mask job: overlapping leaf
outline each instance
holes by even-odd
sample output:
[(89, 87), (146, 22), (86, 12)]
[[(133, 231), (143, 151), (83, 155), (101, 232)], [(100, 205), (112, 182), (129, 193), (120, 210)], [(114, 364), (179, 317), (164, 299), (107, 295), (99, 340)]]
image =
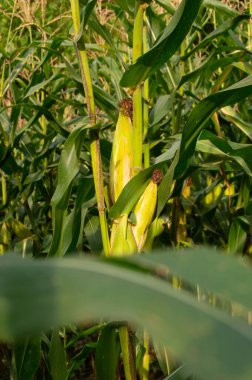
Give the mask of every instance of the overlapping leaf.
[(180, 151), (180, 158), (175, 171), (175, 177), (180, 177), (186, 170), (189, 166), (194, 152), (196, 143), (200, 133), (207, 123), (212, 114), (217, 110), (228, 105), (232, 105), (244, 99), (252, 94), (252, 75), (249, 76), (224, 90), (218, 92), (209, 96), (201, 101), (192, 111), (183, 129)]
[[(15, 256), (6, 255), (0, 258), (0, 338), (5, 339), (26, 334), (38, 333), (39, 331), (71, 322), (85, 321), (102, 317), (120, 320), (130, 320), (144, 326), (158, 342), (167, 346), (171, 345), (181, 360), (183, 360), (204, 379), (221, 377), (225, 378), (246, 380), (252, 376), (251, 357), (252, 328), (241, 320), (233, 319), (224, 312), (199, 302), (186, 292), (179, 292), (168, 283), (144, 273), (125, 267), (122, 262), (117, 264), (90, 259), (71, 259), (39, 261), (23, 260)], [(251, 306), (251, 269), (227, 257), (218, 258), (218, 263), (212, 250), (207, 252), (189, 252), (178, 255), (173, 254), (153, 255), (147, 258), (136, 257), (138, 265), (146, 268), (146, 263), (161, 274), (165, 268), (188, 280), (190, 277), (195, 284), (202, 283), (207, 288), (225, 291), (234, 298), (238, 298)], [(205, 260), (199, 260), (200, 253)], [(233, 282), (234, 277), (240, 281)], [(192, 264), (194, 259), (197, 265)]]
[(203, 0), (194, 0), (193, 2), (189, 0), (183, 0), (173, 17), (170, 23), (159, 38), (157, 40), (153, 47), (146, 53), (139, 58), (135, 64), (134, 64), (126, 71), (121, 80), (121, 85), (124, 87), (132, 87), (138, 84), (160, 68), (163, 64), (167, 62), (178, 49), (189, 31), (198, 14), (202, 1)]
[(231, 29), (235, 29), (238, 24), (245, 20), (248, 20), (250, 16), (248, 15), (238, 15), (237, 17), (229, 19), (223, 23), (216, 29), (212, 32), (207, 35), (196, 47), (190, 50), (190, 52), (183, 58), (187, 58), (198, 50), (205, 46), (207, 44), (212, 41), (216, 38), (226, 33)]
[(210, 154), (214, 154), (223, 158), (237, 162), (241, 168), (250, 176), (252, 176), (252, 162), (251, 158), (252, 152), (252, 144), (240, 144), (231, 142), (221, 138), (206, 130), (204, 130), (201, 134), (196, 146), (196, 150), (206, 153)]
[(73, 131), (66, 142), (63, 150), (61, 156), (58, 168), (58, 183), (52, 199), (53, 225), (54, 229), (53, 234), (53, 238), (49, 253), (49, 255), (62, 255), (62, 240), (63, 236), (65, 219), (70, 195), (71, 195), (72, 185), (73, 180), (79, 171), (79, 161), (80, 151), (83, 141), (85, 127), (81, 126)]

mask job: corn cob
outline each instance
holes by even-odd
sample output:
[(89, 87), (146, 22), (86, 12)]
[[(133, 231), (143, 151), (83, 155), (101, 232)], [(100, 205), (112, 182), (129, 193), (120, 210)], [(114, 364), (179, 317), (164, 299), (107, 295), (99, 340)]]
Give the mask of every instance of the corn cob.
[(123, 99), (119, 105), (119, 116), (115, 131), (112, 151), (110, 163), (110, 188), (111, 196), (113, 203), (117, 200), (121, 192), (128, 181), (132, 178), (133, 174), (133, 129), (131, 120), (133, 107), (131, 99)]
[(136, 220), (136, 224), (132, 228), (133, 233), (137, 246), (139, 252), (141, 251), (145, 243), (147, 236), (148, 228), (151, 224), (156, 207), (157, 201), (157, 191), (158, 185), (162, 179), (162, 171), (158, 169), (153, 172), (151, 180), (139, 200), (135, 207), (134, 212)]

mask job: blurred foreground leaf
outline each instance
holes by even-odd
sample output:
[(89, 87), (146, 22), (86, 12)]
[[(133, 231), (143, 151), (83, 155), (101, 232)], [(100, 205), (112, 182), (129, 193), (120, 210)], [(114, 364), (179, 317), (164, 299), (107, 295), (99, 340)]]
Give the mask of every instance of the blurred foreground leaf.
[[(252, 328), (243, 321), (231, 318), (225, 311), (218, 310), (204, 303), (200, 303), (190, 293), (176, 290), (168, 283), (145, 272), (140, 272), (126, 266), (127, 261), (103, 261), (90, 258), (52, 259), (41, 261), (34, 261), (9, 255), (0, 257), (0, 339), (7, 339), (28, 334), (37, 334), (42, 330), (72, 322), (88, 321), (102, 317), (115, 320), (128, 320), (144, 326), (157, 342), (172, 348), (179, 358), (187, 363), (190, 369), (199, 374), (202, 379), (217, 378), (242, 379), (246, 380), (252, 377), (251, 355), (252, 351)], [(249, 292), (251, 288), (251, 271), (249, 267), (237, 265), (231, 276), (229, 265), (234, 269), (234, 259), (219, 255), (217, 264), (211, 261), (212, 250), (207, 250), (200, 261), (196, 254), (196, 260), (201, 281), (212, 273), (212, 279), (209, 283), (214, 284), (217, 266), (223, 275), (223, 284), (228, 291), (230, 287), (231, 297), (235, 285)], [(191, 263), (195, 252), (191, 250), (173, 256), (174, 269), (179, 276), (186, 279), (192, 274), (192, 278), (199, 282), (195, 274), (196, 266)], [(159, 274), (164, 261), (171, 255), (167, 254), (151, 256), (152, 265)], [(181, 268), (175, 266), (181, 261), (181, 257), (188, 257), (188, 261)], [(138, 265), (144, 267), (146, 258), (137, 256)]]

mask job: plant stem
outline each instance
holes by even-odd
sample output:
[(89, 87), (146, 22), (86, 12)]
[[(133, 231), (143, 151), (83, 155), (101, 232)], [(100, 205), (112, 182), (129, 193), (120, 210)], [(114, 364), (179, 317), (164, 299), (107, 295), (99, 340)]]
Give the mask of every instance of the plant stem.
[[(248, 49), (252, 49), (252, 19), (250, 18), (248, 26)], [(249, 9), (250, 16), (252, 13), (252, 0), (249, 0), (249, 5), (248, 3)]]
[(145, 351), (143, 359), (143, 369), (142, 380), (148, 380), (149, 376), (148, 377), (149, 373), (149, 337), (146, 331), (144, 333), (143, 342), (143, 346), (144, 344)]
[(124, 365), (125, 377), (126, 380), (136, 380), (136, 370), (134, 364), (135, 363), (132, 351), (128, 328), (127, 326), (123, 326), (119, 328), (119, 334), (121, 346), (123, 361)]
[[(179, 63), (180, 79), (180, 81), (185, 74), (185, 64), (184, 60), (181, 59)], [(183, 57), (185, 54), (186, 44), (186, 40), (184, 40), (181, 45), (180, 49), (181, 53), (181, 57)], [(181, 85), (179, 89), (179, 94), (180, 94), (182, 98), (184, 94), (184, 85)]]
[(244, 184), (245, 180), (244, 182), (244, 177), (243, 177), (241, 182), (239, 190), (238, 195), (236, 206), (236, 210), (240, 210), (238, 209), (241, 208), (243, 199), (243, 194)]
[(2, 204), (3, 206), (7, 204), (7, 189), (6, 180), (4, 172), (1, 171), (2, 183)]
[[(134, 140), (134, 171), (136, 175), (142, 168), (143, 132), (143, 116), (142, 91), (142, 87), (140, 83), (135, 89), (133, 95), (133, 118)], [(143, 49), (143, 21), (144, 5), (137, 0), (136, 3), (136, 14), (134, 23), (133, 40), (133, 64), (142, 55)]]
[(145, 145), (144, 143), (144, 169), (148, 168), (150, 165), (150, 145), (148, 141)]
[[(91, 143), (90, 147), (91, 153), (92, 166), (97, 204), (99, 215), (102, 238), (104, 253), (107, 257), (109, 254), (110, 248), (107, 224), (105, 211), (103, 182), (102, 163), (101, 159), (99, 135), (97, 131), (91, 129)], [(87, 51), (85, 50), (83, 38), (81, 37), (79, 45), (77, 47), (77, 53), (79, 61), (84, 90), (86, 98), (90, 127), (95, 126), (96, 122), (95, 109), (95, 105), (92, 82), (87, 55)], [(71, 6), (75, 40), (76, 40), (80, 31), (80, 13), (79, 0), (71, 0)]]
[[(13, 24), (13, 20), (15, 15), (16, 9), (16, 4), (17, 0), (15, 0), (13, 5), (12, 10), (11, 18), (9, 27), (8, 32), (6, 44), (6, 50), (8, 47), (11, 35), (12, 26)], [(4, 89), (5, 69), (6, 67), (6, 59), (4, 59), (3, 63), (1, 79), (0, 84), (0, 105), (2, 102), (3, 95)]]
[[(0, 230), (2, 237), (2, 242), (5, 244), (0, 244), (0, 255), (4, 253), (5, 251), (5, 245), (9, 244), (8, 243), (8, 235), (6, 225), (4, 222)], [(2, 192), (2, 206), (5, 206), (7, 203), (7, 188), (5, 174), (3, 171), (0, 171), (2, 180), (1, 182)]]
[[(143, 139), (147, 139), (148, 140), (148, 136), (149, 114), (149, 82), (147, 78), (144, 83), (143, 92), (144, 101), (143, 108)], [(149, 49), (148, 37), (147, 28), (147, 21), (146, 12), (144, 12), (143, 18), (144, 16), (143, 37), (143, 53), (146, 53)], [(150, 145), (148, 141), (147, 140), (144, 146), (144, 168), (148, 168), (150, 165)]]
[(224, 137), (222, 136), (221, 127), (219, 121), (218, 114), (216, 111), (212, 116), (211, 119), (214, 125), (216, 133), (219, 137)]
[[(143, 112), (142, 89), (142, 85), (140, 84), (134, 89), (133, 96), (133, 139), (134, 159), (133, 163), (134, 169), (134, 174), (137, 174), (142, 168), (143, 137)], [(132, 352), (128, 329), (127, 325), (119, 328), (119, 334), (124, 367), (125, 375), (126, 380), (136, 380), (136, 376), (135, 359)], [(133, 35), (133, 64), (143, 54), (143, 20), (144, 10), (146, 6), (138, 0), (135, 1), (135, 15)]]

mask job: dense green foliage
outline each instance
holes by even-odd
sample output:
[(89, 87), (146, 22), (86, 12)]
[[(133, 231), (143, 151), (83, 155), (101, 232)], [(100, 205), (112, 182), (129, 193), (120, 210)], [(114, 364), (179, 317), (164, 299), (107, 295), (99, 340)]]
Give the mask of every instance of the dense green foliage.
[[(70, 1), (25, 1), (5, 0), (0, 6), (1, 31), (0, 54), (0, 170), (1, 183), (0, 204), (0, 337), (0, 379), (124, 379), (124, 369), (127, 379), (193, 379), (248, 379), (252, 377), (251, 288), (251, 269), (244, 261), (251, 261), (252, 217), (251, 177), (252, 173), (252, 66), (251, 62), (252, 44), (251, 1), (192, 0), (177, 1), (163, 0), (140, 2), (132, 0), (81, 0), (81, 25), (77, 35), (74, 29)], [(143, 166), (127, 184), (114, 204), (110, 193), (111, 171), (110, 159), (120, 100), (133, 97), (133, 124), (140, 106), (143, 124), (140, 148)], [(146, 232), (143, 254), (126, 257), (108, 257), (104, 241), (122, 217), (128, 229), (136, 225), (136, 205), (149, 183), (155, 169), (161, 169), (164, 177), (158, 187), (156, 211)], [(95, 119), (92, 114), (80, 57), (83, 52), (87, 53), (95, 105)], [(137, 9), (143, 8), (143, 54), (135, 54)], [(97, 178), (103, 183), (105, 210), (101, 210)], [(101, 164), (94, 162), (94, 146), (98, 141)], [(125, 346), (131, 358), (127, 375)], [(101, 212), (107, 223), (101, 226)], [(203, 245), (212, 245), (212, 249), (198, 248)]]

